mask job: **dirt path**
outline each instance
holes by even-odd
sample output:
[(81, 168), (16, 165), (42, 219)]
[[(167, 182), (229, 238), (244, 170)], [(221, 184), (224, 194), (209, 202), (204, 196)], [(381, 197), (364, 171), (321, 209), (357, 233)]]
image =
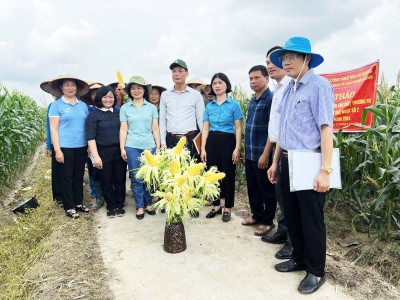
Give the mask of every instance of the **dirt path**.
[(220, 217), (209, 220), (204, 217), (210, 208), (205, 208), (198, 219), (189, 220), (185, 225), (187, 244), (187, 250), (178, 254), (169, 254), (163, 251), (163, 239), (165, 216), (161, 214), (154, 216), (146, 215), (144, 219), (139, 221), (135, 217), (132, 197), (127, 195), (126, 215), (121, 218), (107, 219), (104, 207), (95, 215), (98, 222), (97, 236), (105, 266), (110, 272), (110, 287), (116, 299), (292, 299), (353, 299), (343, 293), (340, 288), (328, 280), (316, 293), (305, 297), (297, 292), (297, 286), (306, 273), (298, 272), (284, 274), (274, 271), (274, 264), (280, 262), (273, 256), (281, 245), (268, 245), (253, 235), (254, 228), (241, 226), (240, 217), (233, 214), (230, 223), (223, 223)]

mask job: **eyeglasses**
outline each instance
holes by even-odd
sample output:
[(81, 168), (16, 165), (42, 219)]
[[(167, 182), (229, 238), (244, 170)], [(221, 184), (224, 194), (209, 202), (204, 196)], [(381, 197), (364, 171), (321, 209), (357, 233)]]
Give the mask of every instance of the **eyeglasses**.
[(294, 53), (288, 53), (290, 54), (281, 55), (283, 56), (279, 57), (279, 62), (281, 62), (281, 63), (285, 61), (286, 60), (293, 60), (297, 58), (298, 56), (298, 54)]

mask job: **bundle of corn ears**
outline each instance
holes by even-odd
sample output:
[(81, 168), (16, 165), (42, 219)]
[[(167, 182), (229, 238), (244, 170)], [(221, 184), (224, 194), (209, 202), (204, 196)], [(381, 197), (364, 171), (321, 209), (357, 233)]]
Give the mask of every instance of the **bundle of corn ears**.
[(158, 196), (161, 200), (152, 205), (158, 210), (164, 207), (167, 215), (167, 223), (171, 224), (181, 221), (195, 211), (199, 210), (209, 199), (213, 199), (219, 197), (219, 181), (225, 177), (225, 173), (219, 172), (215, 166), (205, 171), (205, 163), (196, 163), (190, 156), (189, 150), (184, 147), (186, 141), (186, 137), (182, 137), (176, 147), (162, 151), (158, 155), (153, 155), (149, 150), (145, 150), (140, 158), (141, 166), (137, 172), (136, 177), (143, 180), (152, 192), (153, 196)]

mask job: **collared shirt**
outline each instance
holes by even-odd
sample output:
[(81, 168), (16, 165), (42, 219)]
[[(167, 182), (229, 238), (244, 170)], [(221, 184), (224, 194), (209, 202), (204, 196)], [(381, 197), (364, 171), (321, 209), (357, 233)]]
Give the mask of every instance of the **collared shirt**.
[(278, 112), (278, 108), (282, 100), (283, 95), (285, 88), (289, 83), (291, 80), (290, 76), (285, 75), (277, 85), (274, 91), (270, 114), (270, 119), (268, 129), (268, 134), (269, 138), (272, 143), (276, 143), (278, 139), (279, 133), (280, 113)]
[(97, 109), (101, 109), (100, 110), (105, 112), (109, 111), (113, 112), (113, 107), (106, 109), (108, 108), (106, 108), (102, 107)]
[(67, 148), (78, 148), (83, 147), (87, 145), (85, 130), (85, 122), (88, 112), (87, 105), (83, 102), (77, 99), (75, 104), (72, 104), (69, 102), (63, 96), (51, 104), (49, 111), (49, 118), (56, 117), (60, 118), (59, 126), (58, 130), (60, 147)]
[(152, 126), (153, 120), (157, 120), (158, 118), (157, 108), (152, 104), (144, 99), (143, 105), (136, 107), (131, 101), (123, 105), (120, 110), (120, 122), (127, 122), (128, 126), (128, 132), (125, 146), (144, 150), (145, 149), (150, 149), (156, 147), (155, 143), (154, 138), (152, 131)]
[(160, 130), (161, 144), (166, 144), (166, 133), (169, 132), (175, 134), (184, 134), (190, 131), (197, 130), (197, 129), (202, 130), (203, 126), (204, 104), (201, 94), (187, 85), (186, 88), (182, 93), (178, 93), (174, 88), (166, 90), (161, 94), (160, 105)]
[(273, 95), (268, 87), (265, 92), (257, 100), (255, 95), (250, 101), (248, 109), (248, 114), (246, 123), (245, 140), (245, 150), (246, 160), (257, 161), (263, 152), (267, 141), (268, 134), (268, 130), (269, 118)]
[(96, 109), (96, 110), (89, 114), (86, 120), (86, 136), (87, 140), (95, 140), (97, 145), (107, 146), (114, 145), (119, 145), (120, 115), (120, 110), (104, 109)]
[(318, 149), (321, 145), (321, 133), (320, 135), (321, 126), (325, 124), (333, 128), (333, 118), (334, 92), (332, 87), (328, 80), (314, 73), (314, 69), (310, 69), (301, 79), (294, 89), (294, 80), (291, 80), (284, 92), (282, 102), (278, 109), (281, 114), (279, 142), (282, 149), (289, 150), (313, 150)]
[(243, 119), (242, 112), (239, 103), (228, 96), (224, 102), (220, 106), (217, 102), (216, 98), (206, 106), (204, 116), (204, 122), (209, 122), (210, 126), (210, 131), (219, 131), (229, 133), (235, 133), (235, 121)]

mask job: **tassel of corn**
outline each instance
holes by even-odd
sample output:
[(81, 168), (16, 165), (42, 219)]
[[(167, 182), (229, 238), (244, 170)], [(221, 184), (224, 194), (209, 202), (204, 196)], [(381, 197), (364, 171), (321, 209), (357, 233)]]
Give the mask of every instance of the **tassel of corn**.
[(174, 151), (175, 155), (181, 155), (183, 148), (186, 143), (186, 136), (183, 136), (179, 141), (174, 149)]
[(204, 178), (207, 182), (212, 183), (213, 183), (224, 178), (225, 177), (225, 173), (221, 172), (222, 173), (211, 173), (205, 174)]
[(117, 70), (117, 76), (119, 84), (125, 84), (123, 80), (121, 72)]
[(157, 164), (157, 162), (155, 158), (152, 153), (148, 150), (146, 150), (143, 152), (145, 156), (149, 166), (151, 167), (155, 167)]
[(190, 165), (188, 169), (188, 174), (189, 172), (190, 176), (195, 176), (199, 174), (203, 169), (205, 165), (203, 164), (205, 163), (199, 163), (191, 165)]
[(177, 160), (172, 160), (170, 164), (170, 168), (169, 166), (170, 171), (173, 175), (177, 174), (179, 171), (179, 164)]
[(186, 176), (184, 175), (178, 175), (175, 179), (175, 180), (177, 183), (180, 188), (184, 183), (186, 180)]

